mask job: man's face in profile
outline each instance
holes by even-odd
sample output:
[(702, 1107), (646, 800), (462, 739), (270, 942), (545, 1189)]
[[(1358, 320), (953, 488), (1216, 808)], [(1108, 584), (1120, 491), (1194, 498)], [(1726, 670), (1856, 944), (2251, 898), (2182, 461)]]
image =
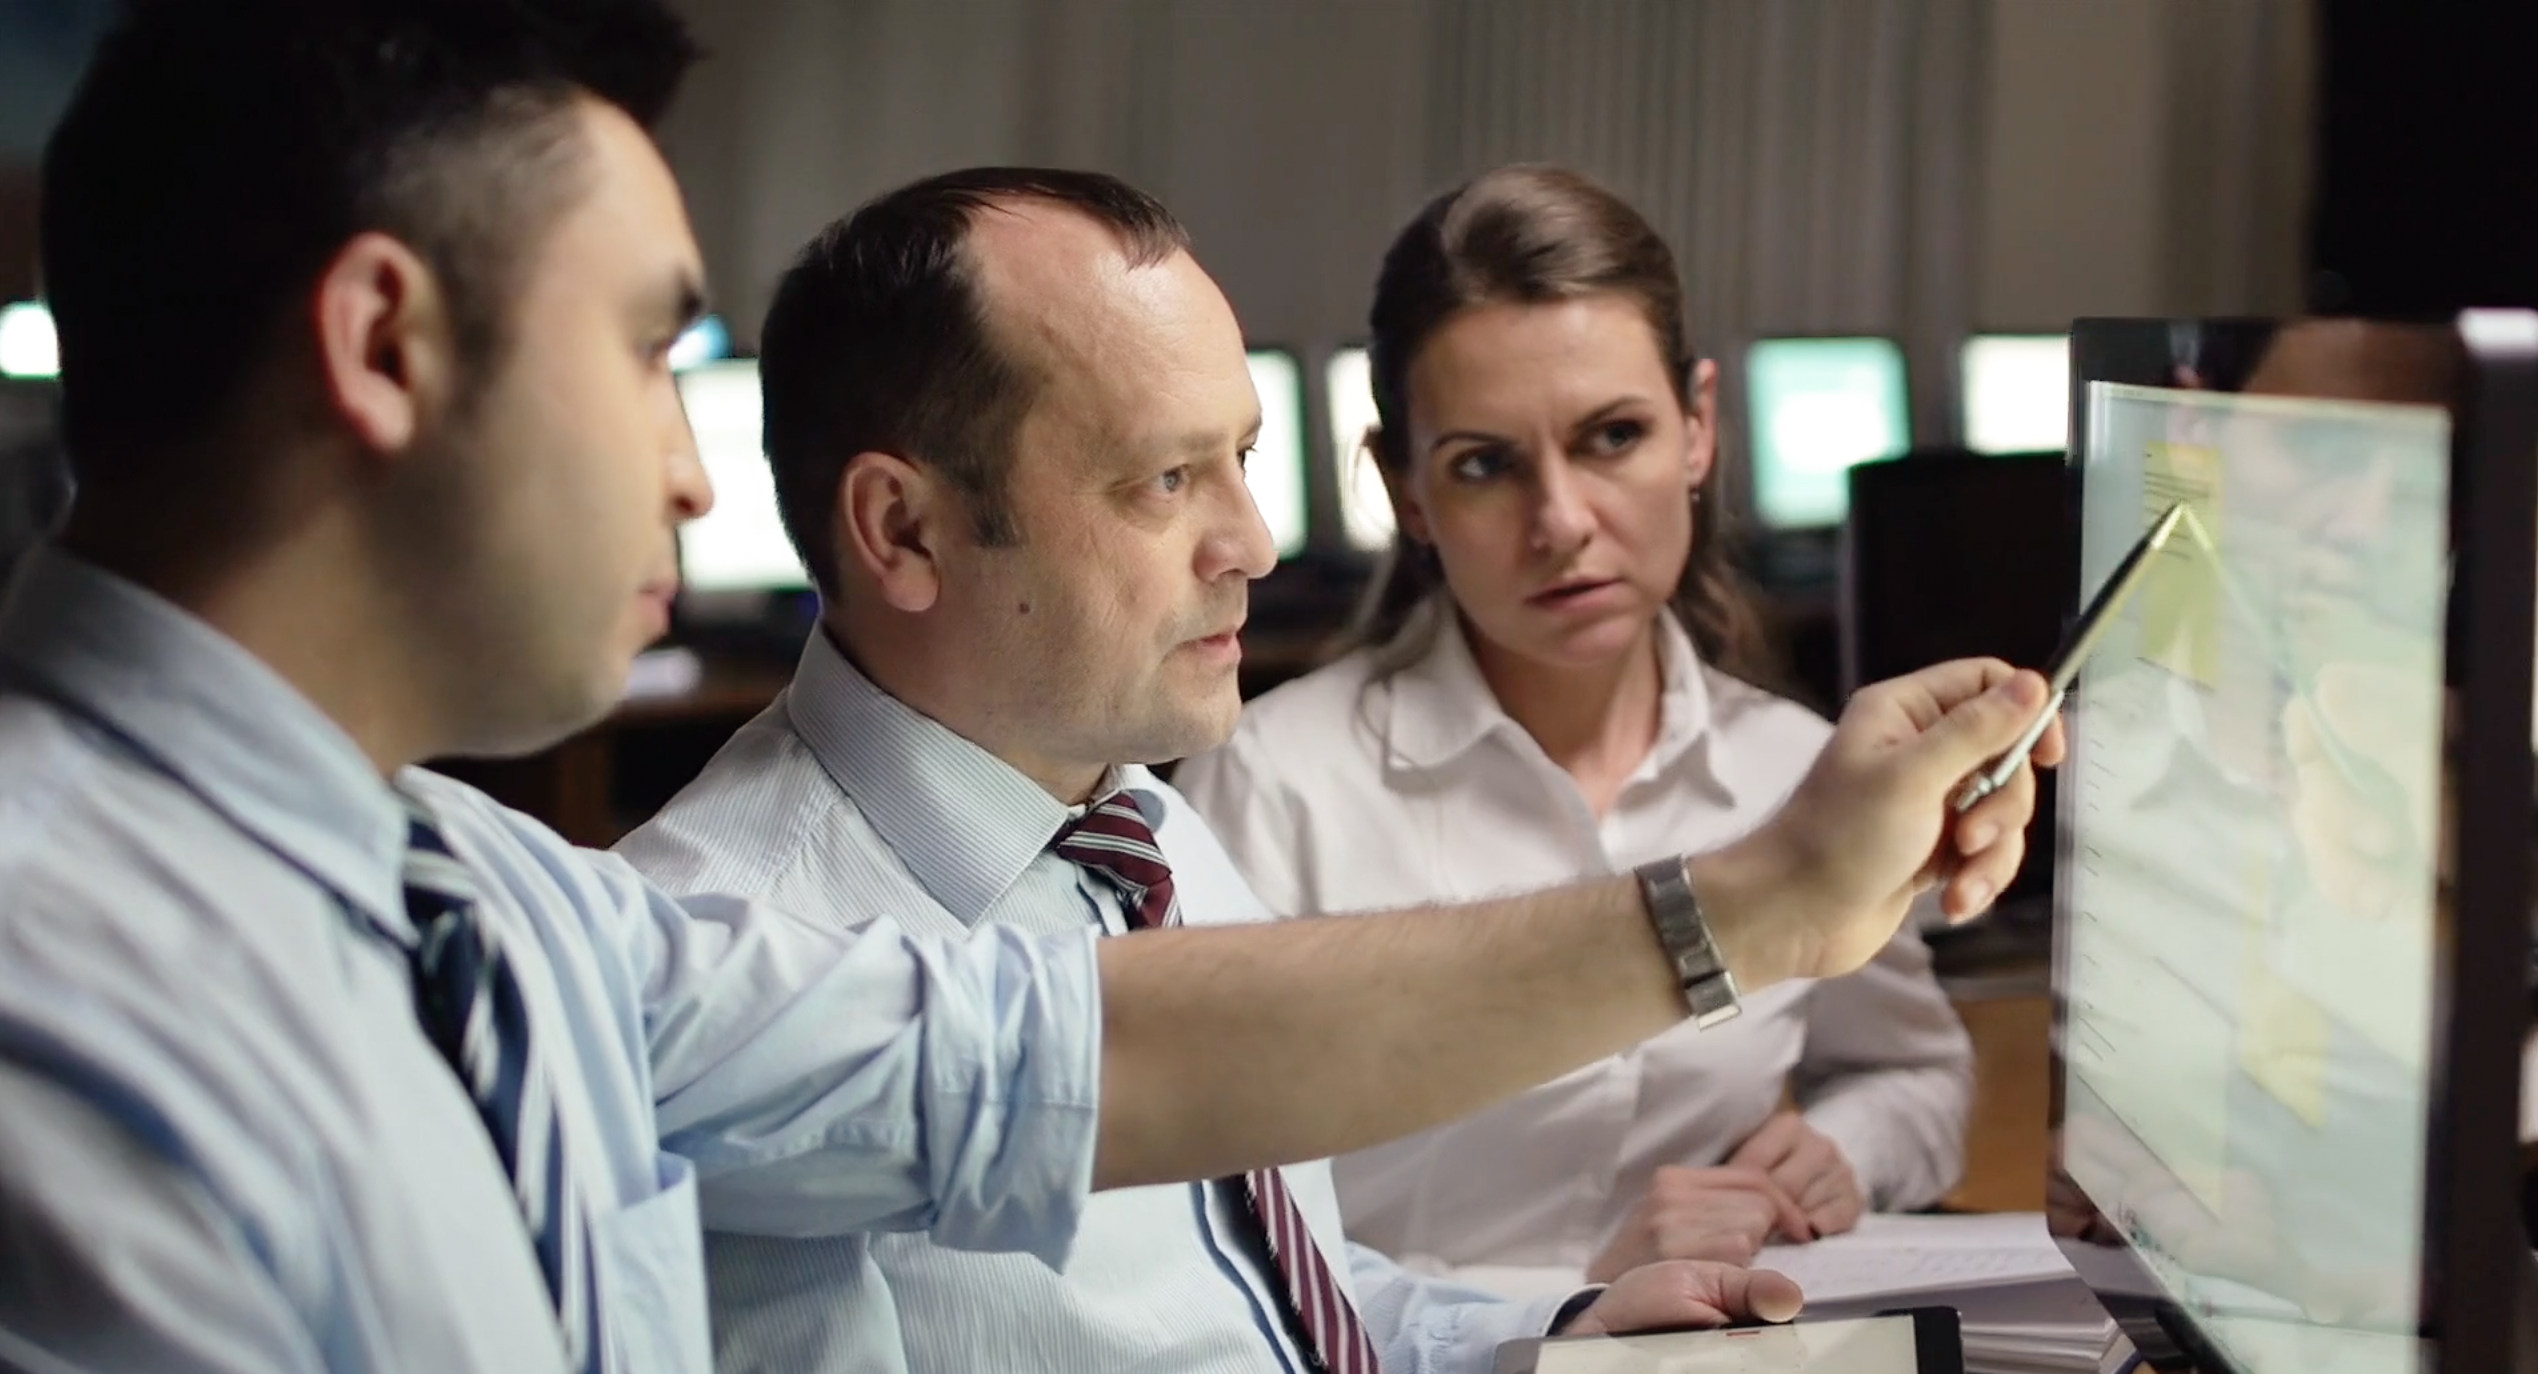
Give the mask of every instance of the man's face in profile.
[(493, 372), (474, 379), (420, 442), (435, 448), (436, 476), (411, 519), (446, 548), (446, 578), (423, 593), (459, 653), (473, 711), (471, 748), (510, 750), (537, 746), (592, 720), (618, 698), (633, 654), (664, 631), (676, 579), (674, 528), (710, 506), (711, 496), (667, 365), (668, 348), (696, 309), (702, 270), (675, 182), (647, 134), (615, 107), (584, 99), (572, 113), (583, 148), (580, 191), (525, 246), (508, 341)]
[(991, 327), (1039, 382), (1019, 431), (1006, 485), (1019, 545), (960, 548), (945, 564), (946, 610), (977, 673), (993, 679), (1000, 740), (1018, 741), (1033, 757), (1010, 760), (1041, 775), (1176, 758), (1222, 742), (1240, 709), (1236, 675), (1249, 581), (1274, 567), (1275, 549), (1246, 484), (1243, 464), (1262, 422), (1239, 328), (1220, 290), (1185, 252), (1146, 266), (1131, 265), (1108, 229), (1071, 210), (1027, 201), (981, 215), (970, 242)]

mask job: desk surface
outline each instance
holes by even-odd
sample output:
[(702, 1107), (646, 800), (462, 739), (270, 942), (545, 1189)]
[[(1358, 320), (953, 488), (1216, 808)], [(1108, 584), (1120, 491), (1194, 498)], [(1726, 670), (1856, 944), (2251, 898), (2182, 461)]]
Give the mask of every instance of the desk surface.
[(1975, 1098), (1968, 1129), (1966, 1173), (1961, 1184), (1947, 1199), (1948, 1206), (1967, 1211), (2042, 1211), (2050, 1149), (2049, 1127), (2051, 1002), (2048, 995), (2026, 994), (1961, 998), (1955, 1003), (1974, 1043), (1976, 1063)]

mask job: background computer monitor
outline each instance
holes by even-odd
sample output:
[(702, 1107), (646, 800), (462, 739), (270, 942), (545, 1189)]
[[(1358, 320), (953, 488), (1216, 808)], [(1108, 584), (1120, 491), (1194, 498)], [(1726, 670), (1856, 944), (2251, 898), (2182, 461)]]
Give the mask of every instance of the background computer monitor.
[(669, 352), (669, 362), (673, 370), (681, 372), (730, 357), (732, 352), (732, 341), (727, 324), (720, 316), (709, 314), (697, 320), (674, 341)]
[(710, 513), (683, 526), (679, 535), (682, 584), (687, 591), (704, 594), (781, 592), (806, 588), (810, 581), (781, 524), (771, 472), (763, 451), (763, 407), (756, 360), (736, 359), (704, 364), (678, 374), (676, 382), (716, 497)]
[(58, 416), (58, 389), (52, 382), (0, 377), (0, 587), (5, 587), (20, 557), (55, 526), (67, 505), (72, 487), (66, 455), (61, 443)]
[(1838, 526), (1846, 511), (1846, 471), (1859, 463), (1901, 454), (1911, 442), (1904, 358), (1895, 341), (1882, 337), (1765, 339), (1752, 344), (1746, 358), (1746, 391), (1756, 511), (1764, 528), (1778, 530)]
[(1333, 351), (1326, 364), (1325, 393), (1331, 450), (1335, 458), (1343, 533), (1350, 548), (1376, 553), (1391, 546), (1395, 517), (1376, 460), (1363, 441), (1377, 422), (1368, 351), (1353, 345)]
[(1978, 452), (1997, 453), (2060, 450), (2067, 448), (2069, 377), (2069, 339), (2064, 334), (1989, 334), (1970, 337), (1959, 352), (1960, 420), (1965, 446)]
[(59, 358), (55, 329), (48, 306), (36, 301), (21, 301), (0, 305), (0, 377), (22, 380), (48, 380), (58, 376)]
[(1248, 351), (1249, 370), (1262, 408), (1262, 426), (1245, 470), (1251, 492), (1282, 560), (1304, 550), (1308, 532), (1308, 502), (1303, 375), (1298, 357), (1288, 350), (1259, 348)]
[(2538, 315), (2463, 316), (2461, 326), (2308, 321), (2259, 332), (2246, 322), (2082, 321), (2076, 328), (2082, 594), (2097, 585), (2156, 513), (2183, 500), (2214, 539), (2173, 542), (2081, 675), (2072, 698), (2058, 840), (2054, 1228), (2069, 1256), (2155, 1367), (2292, 1374), (2514, 1369), (2514, 1314), (2531, 1255), (2517, 1209), (2518, 1061), (2527, 1023), (2533, 525), (2538, 527)]

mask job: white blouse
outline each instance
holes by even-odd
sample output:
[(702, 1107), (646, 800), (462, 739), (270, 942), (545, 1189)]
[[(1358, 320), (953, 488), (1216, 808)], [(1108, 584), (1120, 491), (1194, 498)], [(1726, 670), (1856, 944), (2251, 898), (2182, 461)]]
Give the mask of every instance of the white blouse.
[[(1428, 652), (1388, 679), (1365, 649), (1254, 700), (1227, 745), (1183, 763), (1172, 780), (1213, 826), (1270, 910), (1298, 915), (1373, 910), (1528, 890), (1627, 869), (1665, 855), (1714, 849), (1753, 828), (1787, 798), (1831, 733), (1816, 714), (1703, 665), (1677, 621), (1663, 620), (1660, 736), (1601, 822), (1577, 786), (1497, 704), (1450, 615)], [(1643, 1194), (1658, 1166), (1720, 1164), (1791, 1095), (1812, 1126), (1841, 1149), (1875, 1209), (1903, 1209), (1936, 1202), (1959, 1178), (1972, 1082), (1971, 1043), (1932, 975), (1926, 947), (1909, 924), (1867, 968), (1841, 979), (1784, 983), (1747, 996), (1742, 1016), (1706, 1033), (1689, 1024), (1472, 1117), (1334, 1162), (1348, 1235), (1414, 1265), (1489, 1283), (1485, 1271), (1511, 1266), (1582, 1271)]]

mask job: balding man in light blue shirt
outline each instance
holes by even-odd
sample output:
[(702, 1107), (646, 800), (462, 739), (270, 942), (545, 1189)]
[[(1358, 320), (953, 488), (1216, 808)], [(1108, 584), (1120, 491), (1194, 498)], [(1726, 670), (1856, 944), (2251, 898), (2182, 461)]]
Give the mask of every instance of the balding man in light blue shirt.
[[(1013, 931), (1106, 933), (1105, 954), (1148, 948), (1178, 922), (1256, 937), (1267, 912), (1199, 816), (1141, 765), (1219, 743), (1233, 722), (1246, 584), (1275, 561), (1241, 466), (1262, 421), (1234, 315), (1164, 207), (1111, 177), (1057, 169), (980, 168), (927, 178), (876, 199), (822, 233), (781, 282), (761, 340), (771, 466), (787, 525), (822, 588), (825, 616), (786, 693), (620, 851), (672, 891), (735, 891), (799, 910), (842, 888), (920, 933), (1001, 944)], [(1612, 1285), (1520, 1304), (1413, 1274), (1343, 1237), (1326, 1164), (1272, 1155), (1274, 1174), (1123, 1190), (1094, 1200), (1063, 1266), (966, 1252), (933, 1236), (769, 1236), (722, 1225), (706, 1186), (709, 1262), (721, 1369), (902, 1372), (1165, 1369), (1188, 1373), (1483, 1374), (1504, 1339), (1788, 1316), (1798, 1297), (1785, 1278), (1684, 1261), (1641, 1266)], [(1367, 1110), (1338, 1065), (1366, 1053), (1405, 1070), (1444, 1041), (1499, 1057), (1599, 993), (1516, 988), (1465, 1023), (1460, 993), (1399, 980), (1437, 955), (1384, 939), (1396, 917), (1319, 923), (1318, 937), (1372, 936), (1355, 949), (1318, 942), (1319, 963), (1250, 962), (1230, 944), (1183, 963), (1182, 1027), (1214, 1047), (1219, 1080), (1294, 1078), (1300, 1115)], [(1203, 1035), (1218, 1006), (1292, 970), (1302, 983), (1282, 994), (1325, 1054), (1308, 1066)], [(1466, 953), (1570, 927), (1581, 888), (1443, 913)], [(1735, 885), (1710, 854), (1687, 860), (1710, 903)], [(1896, 894), (1931, 856), (1926, 845), (1883, 881)], [(1855, 743), (1880, 698), (1847, 720)], [(1738, 976), (1766, 982), (1780, 972), (1748, 962)], [(1847, 969), (1876, 951), (1845, 943)]]

